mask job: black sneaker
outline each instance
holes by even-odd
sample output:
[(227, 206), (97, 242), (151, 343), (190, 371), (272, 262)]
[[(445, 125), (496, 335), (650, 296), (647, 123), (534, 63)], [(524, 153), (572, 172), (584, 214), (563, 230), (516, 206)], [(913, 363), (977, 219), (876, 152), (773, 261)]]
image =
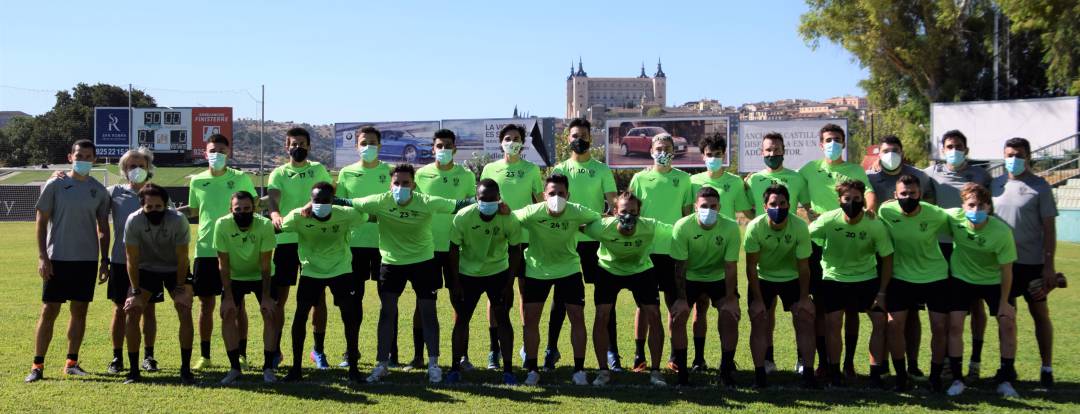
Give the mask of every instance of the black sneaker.
[(183, 385), (196, 385), (196, 380), (193, 374), (190, 370), (184, 370), (180, 372), (180, 380)]
[(141, 381), (142, 379), (140, 372), (136, 370), (132, 370), (125, 375), (125, 380), (122, 382), (125, 384), (131, 384), (136, 383)]
[(894, 392), (902, 393), (910, 391), (911, 387), (910, 381), (908, 377), (897, 376), (894, 388)]
[(695, 373), (702, 372), (708, 369), (707, 364), (704, 360), (695, 360), (691, 365), (690, 373), (691, 372)]
[(936, 378), (932, 376), (928, 379), (930, 390), (935, 393), (939, 393), (944, 391), (943, 383), (940, 377)]
[(153, 356), (147, 356), (142, 360), (141, 365), (142, 369), (148, 372), (159, 372), (158, 363)]
[(723, 387), (731, 389), (737, 388), (737, 384), (735, 380), (732, 372), (722, 372), (720, 375), (721, 383)]
[(1054, 380), (1052, 372), (1041, 371), (1040, 376), (1040, 383), (1044, 388), (1049, 389), (1054, 386)]
[(820, 389), (820, 385), (817, 382), (815, 375), (802, 375), (800, 382), (800, 388), (807, 390), (813, 390)]
[(910, 377), (916, 379), (921, 379), (926, 377), (926, 374), (917, 367), (909, 367), (907, 371), (909, 376)]
[(886, 385), (884, 381), (880, 375), (874, 375), (869, 377), (870, 387), (874, 389), (886, 389)]
[(423, 358), (417, 357), (412, 360), (406, 367), (407, 370), (422, 370), (428, 368), (422, 359)]
[(23, 380), (27, 383), (31, 383), (44, 379), (43, 373), (43, 369), (35, 367), (31, 369), (29, 375)]
[(111, 362), (107, 365), (107, 374), (117, 374), (124, 371), (123, 363), (121, 358), (113, 358)]
[(763, 372), (759, 373), (755, 372), (755, 377), (753, 387), (755, 389), (761, 390), (762, 389), (768, 388), (767, 374)]
[(359, 371), (356, 367), (350, 367), (348, 374), (348, 379), (351, 383), (358, 384), (362, 384), (366, 383), (366, 379)]
[(288, 371), (286, 376), (282, 379), (286, 382), (294, 382), (299, 381), (303, 379), (303, 375), (301, 369), (297, 368), (293, 368)]

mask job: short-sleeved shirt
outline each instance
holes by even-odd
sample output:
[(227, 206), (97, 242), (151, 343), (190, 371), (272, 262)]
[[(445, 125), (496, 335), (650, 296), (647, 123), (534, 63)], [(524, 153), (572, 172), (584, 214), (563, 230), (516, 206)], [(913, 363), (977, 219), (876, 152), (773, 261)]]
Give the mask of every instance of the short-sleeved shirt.
[[(695, 197), (700, 188), (708, 186), (716, 189), (719, 194), (719, 214), (723, 217), (733, 220), (737, 219), (736, 212), (750, 210), (752, 206), (748, 198), (746, 186), (744, 182), (739, 176), (729, 172), (725, 172), (718, 178), (711, 177), (709, 171), (691, 175), (691, 196)], [(692, 197), (691, 204), (694, 202)]]
[(462, 209), (453, 217), (450, 235), (450, 243), (459, 246), (459, 273), (467, 276), (482, 277), (494, 275), (509, 269), (508, 246), (517, 245), (520, 238), (520, 224), (510, 215), (495, 215), (489, 222), (483, 219), (475, 203)]
[(849, 283), (867, 281), (877, 277), (877, 259), (875, 255), (884, 257), (893, 254), (893, 246), (887, 230), (881, 220), (864, 215), (856, 224), (849, 224), (844, 219), (844, 213), (840, 208), (823, 214), (809, 226), (811, 238), (823, 248), (821, 264), (823, 271), (823, 280)]
[(111, 201), (110, 206), (113, 230), (112, 245), (110, 261), (117, 264), (122, 264), (126, 263), (126, 256), (125, 245), (123, 241), (125, 233), (124, 231), (127, 219), (130, 215), (141, 208), (139, 199), (136, 193), (129, 184), (117, 184), (119, 185), (109, 186), (107, 190)]
[(379, 248), (383, 263), (391, 265), (404, 265), (417, 263), (433, 259), (435, 248), (430, 229), (434, 214), (451, 214), (456, 206), (455, 200), (415, 192), (405, 206), (399, 205), (393, 198), (390, 191), (351, 200), (354, 208), (376, 217), (379, 231)]
[[(683, 208), (694, 204), (690, 174), (674, 168), (664, 174), (653, 168), (648, 168), (637, 173), (632, 177), (628, 190), (642, 200), (641, 216), (655, 219), (663, 223), (673, 225), (683, 217)], [(670, 238), (659, 238), (654, 245), (653, 254), (670, 254)]]
[(542, 201), (514, 211), (513, 215), (530, 234), (530, 242), (524, 253), (526, 264), (526, 277), (544, 280), (557, 279), (581, 272), (580, 259), (576, 250), (576, 233), (579, 233), (579, 227), (599, 220), (601, 216), (598, 212), (576, 203), (568, 202), (562, 213), (557, 217), (551, 216), (547, 209), (547, 204)]
[[(336, 197), (348, 199), (358, 198), (389, 191), (391, 179), (391, 165), (381, 162), (371, 169), (363, 167), (362, 163), (358, 162), (347, 166), (340, 170), (338, 176), (338, 183), (336, 187)], [(370, 222), (365, 222), (354, 225), (350, 237), (350, 247), (377, 248), (379, 244), (379, 234), (377, 224)]]
[(811, 245), (808, 224), (800, 218), (794, 215), (789, 215), (783, 228), (779, 229), (772, 229), (767, 215), (759, 215), (748, 223), (743, 242), (744, 250), (747, 254), (759, 253), (757, 269), (759, 279), (771, 282), (785, 282), (798, 279), (799, 275), (798, 261), (809, 258), (811, 254)]
[(914, 216), (905, 216), (897, 201), (893, 200), (883, 204), (877, 213), (888, 231), (894, 247), (893, 277), (907, 282), (922, 284), (946, 279), (948, 275), (948, 264), (941, 252), (937, 237), (939, 233), (949, 231), (949, 223), (948, 214), (941, 208), (925, 202), (920, 202), (920, 212)]
[[(280, 199), (277, 207), (279, 212), (283, 216), (293, 210), (305, 206), (310, 200), (312, 187), (319, 182), (332, 182), (332, 178), (325, 167), (320, 163), (313, 161), (309, 161), (304, 166), (295, 167), (288, 163), (275, 168), (270, 174), (267, 188), (280, 191)], [(282, 232), (276, 235), (278, 244), (297, 243), (297, 234), (290, 232)]]
[(161, 225), (151, 225), (141, 208), (130, 215), (126, 223), (124, 240), (125, 246), (139, 247), (139, 258), (138, 269), (155, 272), (175, 272), (179, 263), (176, 253), (176, 246), (187, 246), (190, 242), (190, 226), (187, 218), (172, 208), (167, 208)]
[[(975, 183), (989, 189), (992, 178), (982, 167), (965, 164), (964, 168), (957, 171), (949, 170), (945, 163), (939, 163), (928, 166), (924, 171), (930, 179), (930, 191), (923, 190), (922, 199), (933, 200), (934, 204), (944, 209), (962, 207), (960, 192), (966, 183)], [(939, 236), (939, 243), (952, 243), (952, 238), (947, 232)]]
[(763, 197), (766, 189), (774, 184), (780, 184), (786, 187), (789, 193), (789, 211), (794, 213), (799, 204), (810, 206), (810, 200), (805, 178), (797, 172), (786, 168), (778, 171), (763, 170), (752, 174), (745, 179), (749, 186), (748, 195), (757, 215), (766, 214)]
[(1052, 188), (1043, 178), (1031, 173), (1026, 173), (1015, 179), (1009, 179), (1007, 175), (996, 177), (992, 182), (990, 188), (993, 198), (994, 214), (1011, 227), (1015, 241), (1017, 253), (1017, 263), (1035, 265), (1044, 264), (1044, 221), (1058, 215)]
[(672, 228), (671, 257), (676, 260), (686, 261), (686, 280), (691, 281), (709, 282), (722, 280), (726, 277), (725, 266), (727, 262), (738, 262), (741, 241), (738, 224), (732, 220), (720, 217), (712, 228), (706, 229), (699, 224), (696, 214), (690, 214), (678, 220)]
[(921, 196), (921, 198), (927, 198), (927, 192), (931, 187), (930, 178), (926, 173), (908, 164), (903, 164), (897, 174), (889, 174), (883, 171), (866, 170), (866, 173), (874, 192), (879, 206), (885, 202), (895, 198), (895, 192), (896, 184), (902, 175), (911, 175), (918, 179)]
[(985, 226), (976, 230), (967, 219), (962, 208), (947, 209), (955, 247), (949, 260), (953, 277), (975, 285), (995, 285), (1001, 283), (1001, 266), (1013, 263), (1017, 258), (1017, 250), (1013, 238), (1012, 231), (1006, 223), (995, 216), (990, 216)]
[(285, 216), (281, 227), (282, 231), (295, 233), (298, 237), (298, 254), (301, 264), (301, 275), (319, 279), (331, 278), (352, 272), (352, 257), (348, 242), (348, 237), (352, 227), (355, 223), (367, 220), (367, 214), (348, 207), (332, 206), (330, 217), (324, 221), (311, 217), (303, 217), (300, 209), (295, 209)]
[[(456, 163), (448, 170), (442, 170), (438, 168), (436, 163), (431, 163), (416, 171), (416, 190), (426, 194), (455, 200), (462, 200), (475, 195), (476, 187), (476, 179), (474, 174), (469, 170)], [(453, 215), (448, 213), (439, 213), (434, 216), (431, 223), (431, 230), (435, 251), (444, 252), (449, 251), (449, 237), (451, 220)]]
[(845, 162), (838, 164), (829, 164), (823, 158), (806, 163), (799, 171), (800, 175), (806, 180), (811, 206), (815, 213), (822, 214), (840, 207), (835, 187), (839, 183), (850, 180), (862, 181), (866, 188), (866, 192), (874, 192), (873, 188), (861, 166), (850, 162)]
[(193, 207), (198, 209), (199, 221), (196, 245), (195, 257), (216, 257), (217, 253), (213, 246), (214, 240), (214, 227), (217, 220), (231, 212), (231, 198), (235, 192), (246, 191), (253, 196), (258, 196), (251, 178), (238, 169), (226, 168), (221, 176), (213, 176), (209, 170), (204, 171), (192, 177), (189, 184), (189, 204)]
[[(531, 162), (521, 159), (513, 163), (508, 163), (504, 158), (484, 165), (481, 175), (481, 179), (491, 179), (498, 183), (502, 200), (512, 210), (518, 209), (534, 203), (533, 196), (544, 192), (544, 184), (540, 168)], [(528, 242), (527, 232), (523, 231), (521, 235), (521, 242)]]
[(37, 201), (36, 210), (49, 214), (46, 244), (49, 259), (59, 261), (99, 261), (99, 247), (97, 235), (98, 220), (107, 220), (111, 203), (108, 192), (94, 177), (87, 177), (82, 181), (69, 176), (61, 178), (53, 178), (46, 182)]
[[(247, 230), (243, 230), (238, 227), (232, 214), (230, 214), (218, 219), (214, 227), (214, 248), (220, 253), (227, 253), (231, 280), (250, 281), (261, 280), (262, 275), (261, 266), (261, 254), (273, 251), (276, 245), (274, 226), (270, 220), (260, 215), (255, 215), (252, 223)], [(271, 275), (274, 270), (274, 266), (271, 260), (270, 267)]]
[[(639, 217), (633, 233), (627, 236), (618, 231), (619, 220), (614, 217), (605, 217), (586, 226), (584, 232), (601, 243), (597, 254), (599, 267), (616, 276), (629, 276), (643, 272), (654, 267), (650, 255), (654, 241), (658, 235), (663, 233), (657, 231), (659, 226), (671, 226), (648, 218)], [(666, 233), (670, 235), (670, 228)]]
[[(585, 162), (579, 162), (572, 159), (565, 160), (554, 167), (551, 174), (560, 174), (568, 177), (569, 187), (569, 197), (568, 201), (580, 204), (589, 209), (601, 214), (605, 213), (606, 194), (618, 192), (613, 174), (608, 165), (591, 158)], [(583, 233), (578, 232), (576, 236), (579, 241), (591, 241), (593, 240)]]

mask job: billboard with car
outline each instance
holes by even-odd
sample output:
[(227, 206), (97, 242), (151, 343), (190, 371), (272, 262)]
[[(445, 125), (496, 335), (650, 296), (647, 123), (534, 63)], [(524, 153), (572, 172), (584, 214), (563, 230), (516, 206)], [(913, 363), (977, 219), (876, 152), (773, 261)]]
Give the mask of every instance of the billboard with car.
[(381, 146), (379, 154), (379, 159), (386, 162), (395, 163), (407, 162), (416, 165), (423, 165), (434, 161), (432, 146), (432, 139), (434, 132), (440, 128), (440, 121), (406, 121), (404, 122), (357, 122), (335, 123), (334, 128), (334, 157), (333, 168), (338, 169), (359, 161), (359, 155), (357, 151), (357, 132), (361, 127), (370, 125), (378, 129), (381, 134)]
[[(650, 151), (653, 139), (658, 135), (666, 133), (673, 137), (674, 155), (673, 166), (680, 168), (705, 166), (697, 143), (703, 138), (717, 134), (728, 140), (730, 136), (730, 120), (726, 117), (687, 117), (683, 118), (641, 118), (611, 119), (606, 122), (605, 129), (607, 133), (606, 144), (607, 164), (613, 168), (638, 168), (653, 165)], [(724, 165), (730, 164), (730, 156), (725, 149)]]

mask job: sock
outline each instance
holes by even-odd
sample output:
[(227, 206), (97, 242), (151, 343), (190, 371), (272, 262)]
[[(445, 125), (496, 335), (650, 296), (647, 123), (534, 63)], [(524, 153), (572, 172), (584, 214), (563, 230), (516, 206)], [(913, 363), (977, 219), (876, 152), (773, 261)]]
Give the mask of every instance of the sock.
[(755, 384), (762, 385), (767, 384), (767, 376), (765, 368), (763, 367), (755, 367)]
[(76, 353), (70, 353), (68, 354), (67, 355), (67, 359), (73, 361), (78, 361), (78, 354)]
[(721, 370), (723, 372), (729, 372), (734, 370), (734, 365), (735, 351), (722, 351)]
[(972, 345), (972, 353), (970, 359), (971, 362), (975, 362), (977, 363), (981, 361), (981, 354), (983, 347), (984, 341), (981, 339), (974, 340), (973, 338)]
[(764, 359), (771, 362), (775, 362), (774, 357), (774, 348), (773, 346), (769, 346), (766, 350), (766, 354)]
[(144, 347), (144, 352), (146, 357), (151, 359), (154, 355), (154, 347), (152, 346), (146, 346), (148, 347)]
[(500, 351), (498, 328), (496, 327), (489, 327), (490, 352), (498, 354)]
[(681, 368), (677, 371), (678, 377), (678, 384), (683, 385), (688, 384), (689, 369), (686, 368), (687, 358), (687, 349), (674, 349), (675, 359), (674, 357), (676, 365)]
[(263, 368), (264, 370), (273, 368), (273, 360), (275, 359), (277, 352), (271, 351), (264, 351), (264, 361)]
[(890, 371), (889, 359), (886, 358), (879, 362), (882, 368), (881, 370), (883, 375), (889, 373)]
[(231, 350), (227, 350), (227, 354), (230, 364), (231, 369), (236, 370), (240, 370), (239, 356), (240, 356), (238, 348)]
[(646, 339), (635, 339), (635, 358), (643, 358), (645, 353), (645, 349)]
[(902, 387), (906, 386), (907, 378), (908, 376), (906, 366), (906, 359), (893, 359), (892, 362), (895, 368), (896, 372), (896, 384), (898, 387)]
[(123, 356), (123, 352), (121, 348), (114, 348), (113, 351), (113, 355), (114, 359), (121, 359)]
[(181, 348), (181, 363), (180, 372), (186, 372), (190, 371), (190, 362), (192, 353), (192, 349), (188, 348)]
[(584, 370), (584, 364), (585, 358), (579, 358), (575, 357), (574, 360), (574, 370), (575, 372)]
[(247, 339), (240, 339), (238, 343), (239, 345), (238, 349), (240, 355), (246, 357), (247, 355)]
[(816, 346), (818, 357), (819, 365), (828, 365), (829, 359), (828, 360), (826, 339), (825, 336), (817, 336), (816, 342)]
[(140, 369), (139, 364), (139, 352), (127, 352), (128, 356), (129, 363), (131, 367), (130, 371), (131, 375), (137, 375)]
[(1014, 364), (1015, 360), (1014, 358), (1000, 358), (1001, 372), (1002, 378), (999, 379), (999, 381), (1013, 381), (1016, 377)]
[(457, 372), (461, 370), (460, 360), (462, 359), (456, 357), (452, 357), (451, 366), (450, 370), (452, 371), (450, 372)]
[(697, 362), (702, 362), (706, 359), (704, 357), (705, 349), (705, 345), (706, 337), (699, 337), (695, 336), (693, 339), (694, 343), (695, 354), (694, 361)]
[(525, 367), (526, 371), (537, 371), (537, 358), (527, 358), (525, 361)]
[(845, 367), (854, 365), (854, 361), (856, 350), (857, 352), (858, 339), (858, 335), (849, 335), (845, 332), (844, 344), (845, 348), (844, 363)]
[(962, 362), (962, 356), (957, 356), (955, 357), (950, 357), (948, 361), (954, 381), (963, 381)]
[(314, 348), (313, 348), (315, 352), (320, 354), (324, 353), (325, 332), (313, 332), (314, 344)]
[(943, 363), (935, 363), (931, 362), (929, 378), (932, 384), (936, 382), (939, 386), (941, 383), (941, 377), (944, 365)]
[(413, 361), (423, 361), (424, 340), (423, 333), (423, 328), (422, 324), (417, 324), (413, 329), (414, 356)]
[(884, 367), (880, 364), (870, 364), (869, 369), (870, 373), (870, 377), (878, 379), (885, 373)]
[(200, 346), (201, 356), (204, 358), (209, 359), (211, 356), (211, 342), (209, 341), (200, 341)]
[(33, 364), (36, 365), (43, 365), (44, 363), (44, 356), (34, 356), (33, 360)]

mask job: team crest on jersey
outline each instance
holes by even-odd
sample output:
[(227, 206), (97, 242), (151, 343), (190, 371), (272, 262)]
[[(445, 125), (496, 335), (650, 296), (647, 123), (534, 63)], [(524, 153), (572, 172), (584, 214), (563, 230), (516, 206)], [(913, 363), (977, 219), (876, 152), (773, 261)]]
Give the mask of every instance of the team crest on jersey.
[[(725, 191), (729, 191), (731, 186), (730, 184), (724, 184), (723, 186), (723, 190)], [(677, 186), (677, 183), (676, 184)]]
[(723, 244), (724, 240), (724, 238), (723, 237), (718, 235), (713, 239), (715, 239), (715, 243), (717, 246), (721, 246)]
[(634, 242), (635, 247), (641, 247), (643, 243), (644, 242), (640, 239), (636, 240)]
[(677, 187), (679, 184), (679, 180), (678, 178), (674, 178), (673, 180), (672, 178), (673, 185)]
[(340, 226), (339, 224), (335, 224), (333, 225), (332, 226), (332, 232), (336, 233), (339, 232)]
[(90, 191), (91, 198), (96, 198), (97, 194), (97, 189), (92, 188)]
[(865, 240), (867, 235), (868, 234), (864, 231), (860, 231), (858, 234), (858, 238), (861, 240)]
[(459, 186), (460, 182), (460, 179), (456, 177), (452, 179), (453, 183), (453, 186)]
[(924, 232), (927, 231), (929, 223), (925, 222), (921, 222), (923, 223), (920, 223), (920, 231)]
[(791, 242), (792, 237), (790, 234), (786, 234), (785, 236), (784, 234), (784, 242), (790, 244)]
[(235, 188), (235, 182), (231, 180), (226, 182), (227, 186), (230, 190)]

